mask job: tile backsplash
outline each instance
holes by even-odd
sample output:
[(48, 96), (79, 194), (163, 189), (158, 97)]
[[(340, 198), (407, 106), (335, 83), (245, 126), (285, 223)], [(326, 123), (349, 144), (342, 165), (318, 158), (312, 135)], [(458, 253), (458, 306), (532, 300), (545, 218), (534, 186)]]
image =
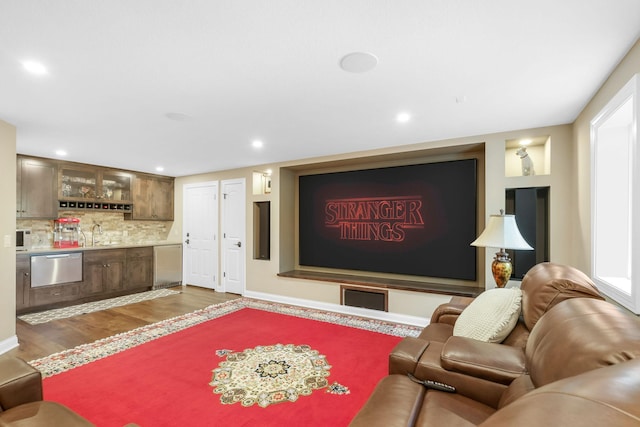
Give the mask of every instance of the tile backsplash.
[[(146, 221), (124, 220), (124, 214), (120, 212), (104, 212), (60, 211), (58, 217), (74, 217), (80, 219), (80, 227), (90, 246), (92, 239), (91, 229), (94, 224), (100, 224), (102, 228), (102, 234), (98, 234), (97, 229), (95, 239), (103, 244), (119, 244), (128, 245), (153, 243), (167, 240), (173, 221)], [(16, 228), (32, 228), (32, 248), (48, 248), (53, 246), (53, 220), (16, 219)], [(84, 238), (81, 233), (80, 242), (82, 243)]]

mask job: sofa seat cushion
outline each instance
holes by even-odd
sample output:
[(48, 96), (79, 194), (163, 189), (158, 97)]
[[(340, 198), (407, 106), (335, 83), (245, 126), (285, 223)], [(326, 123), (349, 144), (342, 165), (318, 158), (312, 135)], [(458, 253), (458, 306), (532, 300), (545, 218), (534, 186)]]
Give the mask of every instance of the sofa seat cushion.
[(419, 380), (431, 380), (451, 385), (457, 389), (457, 394), (464, 396), (482, 403), (489, 406), (497, 408), (500, 398), (508, 386), (503, 384), (476, 377), (466, 374), (447, 370), (442, 367), (442, 363), (441, 356), (444, 344), (435, 342), (431, 342), (424, 352), (416, 366), (414, 374)]
[(419, 416), (415, 425), (424, 427), (431, 426), (463, 427), (476, 426), (484, 421), (495, 412), (495, 409), (456, 393), (450, 393), (433, 390), (427, 390)]
[(94, 425), (66, 407), (57, 403), (46, 401), (41, 401), (23, 404), (0, 413), (0, 427), (21, 427), (62, 426), (67, 427), (84, 426), (89, 427)]
[(520, 315), (522, 295), (521, 289), (516, 288), (496, 289), (484, 291), (461, 313), (454, 326), (453, 335), (465, 337), (487, 342), (500, 343), (508, 336), (515, 326)]
[(490, 343), (462, 337), (452, 336), (445, 344), (441, 353), (441, 365), (444, 369), (508, 385), (515, 379), (526, 373), (525, 354), (522, 349), (495, 343)]

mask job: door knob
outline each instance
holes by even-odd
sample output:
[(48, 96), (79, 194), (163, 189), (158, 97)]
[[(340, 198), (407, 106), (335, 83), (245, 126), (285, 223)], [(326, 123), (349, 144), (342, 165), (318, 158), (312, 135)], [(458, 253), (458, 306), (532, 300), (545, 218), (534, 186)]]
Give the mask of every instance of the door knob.
[(236, 244), (236, 246), (240, 248), (242, 246), (240, 241), (239, 240)]

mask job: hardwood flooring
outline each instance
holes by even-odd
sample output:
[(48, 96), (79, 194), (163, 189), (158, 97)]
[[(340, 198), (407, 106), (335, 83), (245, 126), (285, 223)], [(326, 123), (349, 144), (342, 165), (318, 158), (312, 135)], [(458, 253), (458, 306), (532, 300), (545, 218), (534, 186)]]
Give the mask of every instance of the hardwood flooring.
[(6, 353), (22, 358), (27, 361), (43, 357), (57, 352), (124, 332), (149, 324), (197, 310), (215, 304), (239, 298), (238, 294), (218, 293), (208, 289), (191, 286), (170, 288), (179, 291), (180, 294), (173, 295), (64, 319), (56, 320), (36, 325), (32, 325), (17, 319), (16, 330), (19, 343), (19, 347)]

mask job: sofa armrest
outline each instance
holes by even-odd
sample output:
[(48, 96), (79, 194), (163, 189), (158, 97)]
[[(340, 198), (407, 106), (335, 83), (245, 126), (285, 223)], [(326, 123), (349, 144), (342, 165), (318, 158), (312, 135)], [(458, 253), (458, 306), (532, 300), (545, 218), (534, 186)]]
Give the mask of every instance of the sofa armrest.
[(0, 357), (0, 410), (4, 411), (22, 404), (30, 402), (39, 401), (43, 400), (41, 373), (23, 360), (15, 357)]
[(397, 344), (389, 355), (389, 374), (398, 374), (405, 375), (408, 373), (414, 373), (417, 364), (420, 358), (429, 344), (429, 341), (413, 337), (406, 337)]
[(514, 347), (496, 343), (489, 343), (463, 337), (451, 336), (444, 345), (441, 354), (441, 364), (444, 369), (495, 382), (508, 385), (516, 378), (526, 373), (525, 354), (521, 348)]
[(431, 317), (430, 324), (438, 323), (444, 323), (454, 325), (457, 319), (464, 309), (470, 304), (473, 299), (469, 298), (458, 298), (455, 302), (451, 302), (442, 304), (437, 307), (433, 313)]

